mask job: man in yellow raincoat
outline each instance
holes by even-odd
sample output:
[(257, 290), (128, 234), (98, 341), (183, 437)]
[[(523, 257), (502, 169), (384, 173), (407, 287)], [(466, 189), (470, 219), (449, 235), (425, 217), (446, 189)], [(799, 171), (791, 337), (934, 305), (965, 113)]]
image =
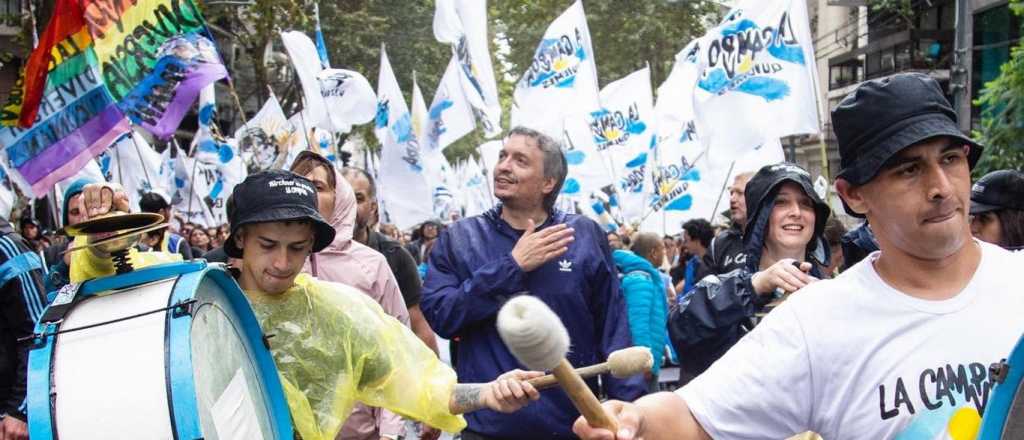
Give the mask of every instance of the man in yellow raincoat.
[[(277, 170), (253, 174), (235, 188), (228, 215), (232, 233), (225, 245), (226, 254), (242, 261), (237, 281), (246, 294), (266, 334), (275, 336), (269, 340), (285, 391), (296, 431), (305, 440), (332, 440), (357, 401), (384, 408), (450, 432), (461, 431), (466, 425), (459, 413), (485, 408), (510, 413), (539, 398), (537, 390), (524, 380), (543, 374), (514, 370), (484, 384), (457, 384), (455, 372), (445, 365), (406, 327), (385, 313), (371, 298), (345, 285), (318, 280), (300, 272), (307, 257), (332, 242), (335, 231), (318, 213), (315, 188), (309, 180), (289, 172)], [(83, 192), (85, 207), (90, 219), (113, 210), (128, 211), (127, 197), (119, 187), (107, 184), (88, 185)], [(71, 282), (77, 282), (114, 273), (110, 263), (89, 252), (77, 252), (72, 261)], [(178, 255), (133, 252), (130, 256), (135, 267), (180, 259)]]

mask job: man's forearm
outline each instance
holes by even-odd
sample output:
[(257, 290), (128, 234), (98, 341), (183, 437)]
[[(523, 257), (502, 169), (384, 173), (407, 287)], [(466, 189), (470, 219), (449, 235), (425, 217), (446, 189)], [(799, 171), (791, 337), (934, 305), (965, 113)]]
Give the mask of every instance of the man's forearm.
[(661, 392), (649, 395), (637, 400), (635, 404), (642, 415), (641, 427), (637, 437), (649, 440), (673, 440), (677, 439), (694, 440), (710, 440), (711, 438), (704, 430), (693, 416), (682, 397), (672, 392)]
[(439, 354), (439, 350), (437, 344), (436, 337), (429, 324), (426, 320), (419, 306), (416, 305), (409, 308), (410, 324), (412, 330), (416, 336), (426, 344), (435, 354)]
[(465, 384), (456, 384), (449, 402), (449, 411), (453, 414), (460, 414), (473, 411), (482, 408), (484, 405), (483, 400), (484, 384), (473, 383)]

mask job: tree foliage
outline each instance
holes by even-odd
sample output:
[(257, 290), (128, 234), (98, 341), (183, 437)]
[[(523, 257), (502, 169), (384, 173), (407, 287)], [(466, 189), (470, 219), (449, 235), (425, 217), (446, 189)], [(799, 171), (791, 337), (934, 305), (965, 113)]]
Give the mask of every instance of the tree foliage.
[[(337, 0), (319, 3), (322, 28), (333, 66), (359, 71), (376, 85), (379, 68), (381, 43), (385, 44), (388, 55), (407, 100), (411, 104), (413, 71), (428, 103), (451, 56), (450, 46), (435, 41), (432, 29), (434, 2), (430, 0)], [(667, 77), (677, 53), (691, 40), (703, 34), (707, 23), (717, 21), (722, 11), (716, 3), (708, 0), (654, 0), (641, 2), (584, 1), (602, 86), (650, 64), (654, 88)], [(302, 30), (312, 35), (312, 4), (299, 0), (257, 0), (249, 7), (213, 4), (207, 7), (208, 21), (231, 32), (230, 40), (241, 48), (231, 66), (239, 96), (251, 114), (268, 96), (268, 87), (278, 95), (286, 112), (296, 112), (301, 91), (294, 76), (290, 75), (278, 34), (282, 30)], [(506, 127), (515, 83), (528, 65), (547, 26), (573, 2), (569, 0), (491, 0), (488, 13), (491, 50)], [(446, 149), (446, 154), (451, 161), (474, 153), (477, 146), (486, 140), (479, 128)], [(373, 145), (377, 144), (367, 125), (355, 130)]]
[[(1011, 168), (1024, 170), (1024, 103), (1024, 45), (1019, 44), (1012, 48), (1009, 60), (1001, 66), (999, 76), (985, 84), (975, 104), (981, 106), (982, 110), (980, 127), (973, 135), (986, 149), (981, 161), (974, 171), (975, 175), (979, 177), (993, 170)], [(1010, 7), (1014, 14), (1024, 14), (1024, 0), (1010, 0)]]

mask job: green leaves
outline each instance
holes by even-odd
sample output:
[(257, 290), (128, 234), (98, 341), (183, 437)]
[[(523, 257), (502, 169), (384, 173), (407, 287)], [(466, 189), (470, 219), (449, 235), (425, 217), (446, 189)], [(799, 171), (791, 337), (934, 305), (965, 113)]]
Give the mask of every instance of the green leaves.
[[(974, 132), (974, 136), (986, 149), (981, 161), (972, 174), (979, 177), (993, 170), (1010, 168), (1024, 169), (1024, 112), (1024, 48), (1019, 44), (1012, 48), (1009, 60), (1001, 66), (999, 76), (985, 84), (974, 104), (982, 107), (980, 127)], [(1024, 11), (1024, 0), (1011, 0), (1010, 7), (1018, 16)]]

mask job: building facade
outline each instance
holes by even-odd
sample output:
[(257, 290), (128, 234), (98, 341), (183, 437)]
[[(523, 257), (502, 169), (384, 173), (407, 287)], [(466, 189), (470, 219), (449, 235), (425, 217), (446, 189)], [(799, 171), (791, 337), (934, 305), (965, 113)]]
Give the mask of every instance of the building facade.
[[(1011, 51), (1021, 40), (1021, 18), (1012, 12), (1006, 0), (910, 0), (910, 9), (901, 11), (881, 10), (867, 0), (807, 0), (819, 74), (819, 99), (828, 112), (860, 82), (900, 72), (921, 72), (934, 77), (944, 89), (960, 116), (960, 128), (967, 133), (979, 126), (982, 108), (974, 104), (985, 84), (998, 76), (1002, 65), (1009, 59)], [(839, 155), (829, 117), (824, 114), (824, 142), (817, 136), (790, 137), (783, 140), (788, 159), (799, 163), (815, 175), (826, 175), (831, 179), (839, 170)], [(965, 8), (962, 28), (957, 26), (957, 3)], [(964, 41), (960, 53), (955, 50), (958, 29)], [(827, 162), (822, 160), (822, 142), (825, 147)]]

